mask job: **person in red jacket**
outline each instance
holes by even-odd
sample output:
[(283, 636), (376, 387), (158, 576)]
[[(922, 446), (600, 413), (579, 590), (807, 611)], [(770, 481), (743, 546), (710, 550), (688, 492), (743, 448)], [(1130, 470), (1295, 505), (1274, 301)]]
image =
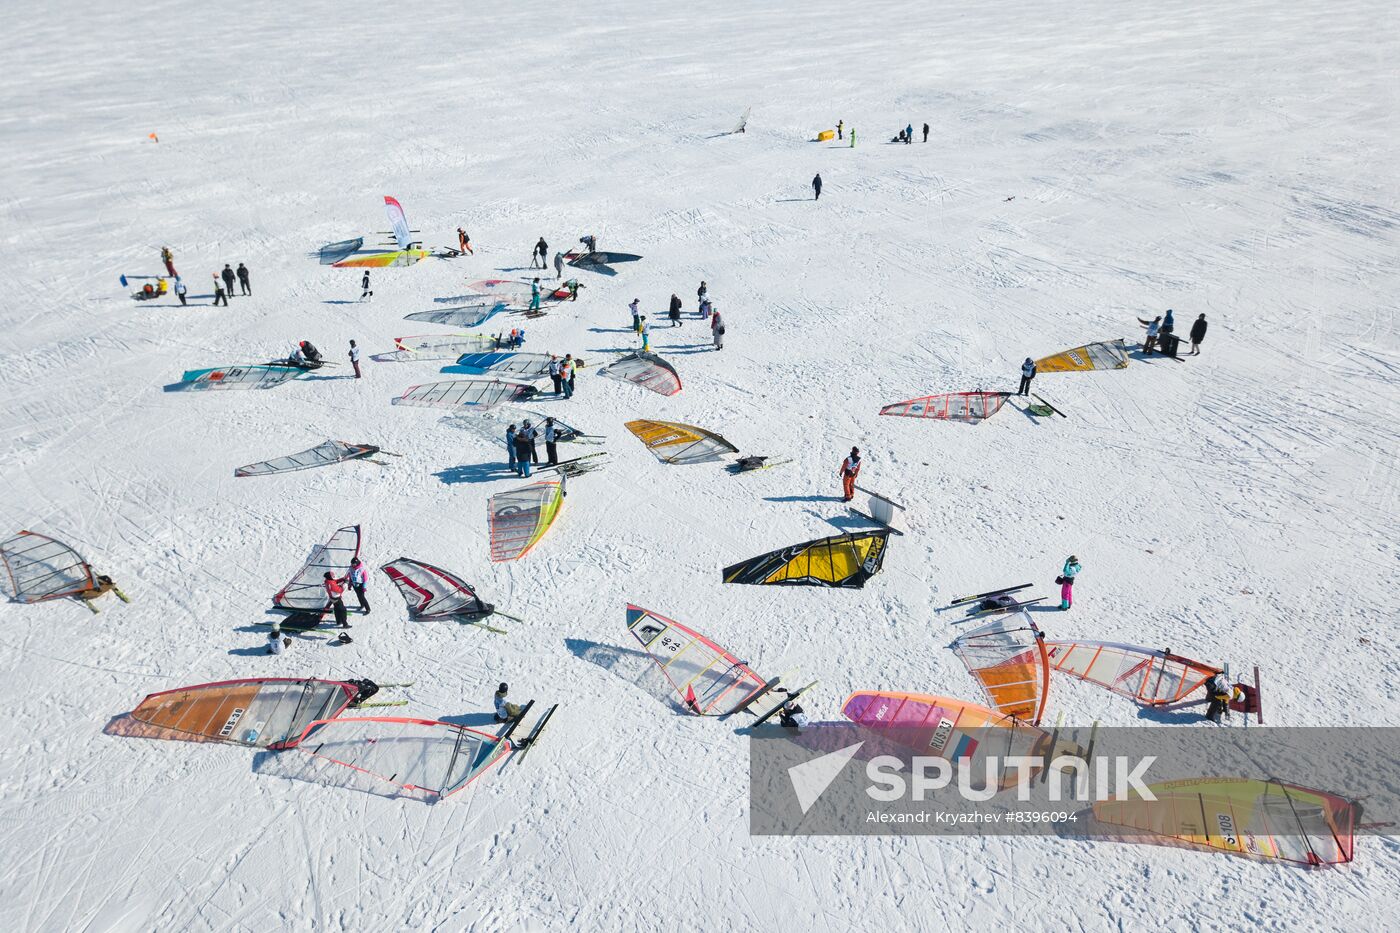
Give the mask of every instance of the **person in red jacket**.
[(840, 471), (843, 485), (844, 501), (853, 501), (855, 488), (855, 482), (861, 467), (861, 459), (858, 447), (853, 447), (849, 456), (843, 460)]
[(329, 607), (333, 612), (337, 625), (342, 628), (350, 627), (347, 618), (347, 611), (343, 601), (345, 578), (335, 578), (332, 572), (326, 571), (324, 575), (324, 586), (329, 602)]

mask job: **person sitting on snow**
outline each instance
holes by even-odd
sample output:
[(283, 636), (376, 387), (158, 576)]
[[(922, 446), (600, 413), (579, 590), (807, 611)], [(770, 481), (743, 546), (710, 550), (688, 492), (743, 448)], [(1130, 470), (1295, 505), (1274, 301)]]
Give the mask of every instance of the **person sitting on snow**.
[(508, 683), (502, 682), (494, 695), (495, 720), (499, 723), (509, 722), (519, 717), (521, 712), (520, 706), (507, 701)]

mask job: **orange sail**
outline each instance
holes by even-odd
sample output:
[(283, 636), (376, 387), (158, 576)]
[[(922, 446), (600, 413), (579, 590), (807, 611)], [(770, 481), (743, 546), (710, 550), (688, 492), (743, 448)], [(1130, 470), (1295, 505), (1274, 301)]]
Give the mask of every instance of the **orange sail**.
[(1043, 643), (1051, 668), (1103, 687), (1144, 705), (1161, 705), (1178, 702), (1203, 685), (1221, 669), (1163, 651), (1125, 644), (1091, 641), (1048, 641)]
[(982, 686), (991, 707), (1026, 723), (1037, 725), (1042, 717), (1048, 697), (1050, 668), (1044, 638), (1027, 612), (1023, 611), (1005, 616), (965, 634), (954, 641), (951, 647)]

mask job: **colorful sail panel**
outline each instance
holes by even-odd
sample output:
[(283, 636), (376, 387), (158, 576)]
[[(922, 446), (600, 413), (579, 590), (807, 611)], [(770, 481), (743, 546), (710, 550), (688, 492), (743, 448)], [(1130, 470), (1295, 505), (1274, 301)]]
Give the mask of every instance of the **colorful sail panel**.
[(393, 251), (382, 251), (359, 253), (331, 264), (333, 268), (379, 268), (411, 266), (431, 255), (431, 251), (420, 249), (406, 249)]
[[(925, 755), (932, 754), (971, 769), (971, 774), (980, 778), (987, 773), (985, 758), (992, 757), (1004, 762), (1010, 756), (1026, 756), (1039, 759), (1053, 748), (1055, 755), (1073, 753), (1079, 749), (1073, 743), (1058, 741), (1042, 730), (993, 709), (948, 697), (891, 691), (856, 691), (843, 702), (842, 714), (856, 724), (879, 730), (892, 742)], [(1004, 790), (1015, 785), (1018, 777), (1014, 769), (1005, 769), (999, 789)]]
[(329, 571), (335, 578), (342, 578), (348, 573), (351, 560), (358, 556), (360, 545), (360, 525), (339, 528), (324, 545), (318, 545), (309, 558), (289, 583), (273, 597), (274, 606), (288, 610), (317, 612), (329, 607), (329, 600), (324, 587), (324, 574)]
[(486, 407), (525, 401), (537, 393), (536, 387), (525, 383), (479, 379), (467, 379), (411, 386), (399, 397), (392, 400), (394, 405), (448, 409), (468, 407)]
[(780, 549), (724, 568), (722, 572), (724, 583), (763, 585), (809, 585), (842, 588), (862, 588), (868, 579), (878, 573), (882, 566), (890, 531), (886, 529), (840, 535), (807, 542)]
[(716, 433), (695, 426), (674, 422), (647, 420), (637, 420), (626, 423), (625, 427), (632, 433), (661, 461), (674, 464), (692, 464), (719, 460), (725, 453), (738, 453), (738, 448)]
[(488, 502), (488, 513), (491, 562), (516, 561), (530, 551), (550, 528), (563, 501), (563, 481), (543, 481), (492, 496)]
[(492, 607), (484, 603), (470, 586), (454, 574), (422, 561), (401, 557), (384, 565), (381, 569), (394, 583), (407, 604), (411, 618), (439, 618), (454, 615), (476, 616), (489, 614)]
[(363, 237), (326, 244), (319, 248), (319, 263), (325, 265), (333, 265), (357, 253), (363, 247)]
[(358, 688), (350, 683), (309, 679), (260, 678), (193, 685), (148, 695), (130, 714), (133, 719), (152, 729), (143, 733), (149, 737), (222, 742), (275, 750), (294, 746), (314, 721), (334, 718), (358, 698)]
[(1031, 725), (1039, 725), (1048, 698), (1050, 670), (1043, 636), (1028, 613), (1023, 611), (1007, 615), (962, 635), (953, 641), (952, 648), (981, 686), (988, 699), (990, 707)]
[(379, 447), (367, 444), (354, 444), (337, 440), (328, 440), (317, 446), (298, 453), (238, 467), (234, 472), (235, 477), (261, 476), (309, 469), (370, 456), (380, 451)]
[(559, 359), (556, 355), (544, 353), (506, 352), (477, 352), (462, 354), (456, 361), (455, 365), (444, 367), (441, 371), (445, 373), (475, 375), (494, 373), (528, 379), (540, 379), (548, 374), (550, 363)]
[(1123, 338), (1098, 342), (1067, 350), (1036, 360), (1035, 365), (1038, 373), (1075, 372), (1120, 369), (1128, 367), (1127, 349)]
[(411, 233), (403, 207), (396, 199), (390, 196), (384, 196), (385, 209), (396, 243), (400, 250), (408, 250), (412, 242)]
[(182, 389), (191, 390), (246, 389), (248, 390), (272, 388), (295, 379), (306, 371), (296, 367), (281, 365), (237, 365), (226, 367), (216, 367), (187, 371), (181, 376)]
[(1150, 784), (1146, 788), (1156, 800), (1149, 800), (1134, 792), (1122, 798), (1096, 802), (1092, 807), (1096, 819), (1203, 847), (1240, 855), (1281, 860), (1314, 866), (1345, 864), (1354, 858), (1354, 837), (1358, 808), (1354, 803), (1331, 793), (1271, 780), (1267, 781), (1238, 777), (1204, 777)]
[(680, 376), (671, 364), (655, 354), (644, 352), (636, 352), (627, 355), (600, 370), (599, 374), (605, 377), (634, 384), (666, 396), (673, 396), (682, 390)]
[(98, 586), (97, 577), (88, 563), (68, 545), (43, 534), (24, 530), (0, 544), (0, 558), (6, 566), (10, 596), (18, 602), (31, 603), (75, 596)]
[(685, 709), (698, 715), (724, 715), (739, 709), (765, 687), (765, 682), (744, 663), (706, 637), (673, 620), (629, 603), (626, 610), (627, 627), (657, 665), (669, 690), (663, 700), (673, 691)]
[(1093, 683), (1145, 705), (1158, 705), (1178, 702), (1202, 686), (1221, 669), (1163, 651), (1133, 645), (1094, 641), (1045, 640), (1044, 644), (1051, 669)]
[(936, 394), (886, 405), (879, 411), (880, 415), (959, 421), (976, 424), (996, 414), (1003, 406), (1010, 393), (977, 391)]
[(396, 717), (347, 717), (315, 722), (307, 726), (308, 737), (298, 743), (300, 753), (310, 755), (318, 762), (351, 769), (346, 772), (325, 774), (327, 780), (338, 782), (367, 781), (381, 791), (433, 803), (461, 790), (510, 751), (511, 745), (493, 734), (448, 722)]

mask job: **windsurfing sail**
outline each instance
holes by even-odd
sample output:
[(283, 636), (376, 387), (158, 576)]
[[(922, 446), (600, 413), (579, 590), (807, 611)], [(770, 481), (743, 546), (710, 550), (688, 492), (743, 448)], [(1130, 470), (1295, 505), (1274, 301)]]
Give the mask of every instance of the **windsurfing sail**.
[(679, 375), (671, 364), (655, 354), (644, 352), (633, 352), (600, 369), (600, 375), (620, 381), (629, 382), (670, 397), (680, 392), (682, 387)]
[(380, 451), (379, 447), (367, 444), (354, 444), (337, 440), (328, 440), (318, 446), (298, 453), (238, 467), (234, 472), (234, 477), (260, 476), (308, 469), (370, 456)]
[(730, 134), (742, 134), (746, 132), (746, 126), (751, 114), (752, 107), (747, 107), (744, 111), (736, 127)]
[(283, 365), (239, 365), (186, 371), (181, 377), (182, 387), (187, 390), (232, 389), (265, 389), (275, 387), (300, 376), (305, 370)]
[(600, 444), (603, 436), (589, 434), (565, 422), (556, 415), (548, 415), (532, 410), (512, 406), (492, 408), (466, 408), (458, 415), (451, 418), (448, 423), (472, 432), (489, 443), (504, 443), (507, 427), (512, 424), (518, 425), (527, 418), (542, 429), (547, 417), (552, 417), (557, 443), (579, 442), (589, 444)]
[(464, 296), (464, 300), (470, 300), (480, 296), (492, 296), (522, 305), (527, 303), (532, 295), (532, 284), (521, 280), (486, 279), (469, 282), (466, 286), (474, 295)]
[(889, 404), (880, 409), (879, 415), (884, 415), (958, 421), (977, 424), (995, 414), (1003, 407), (1009, 393), (976, 391), (937, 394)]
[(1128, 364), (1127, 350), (1123, 338), (1098, 342), (1067, 350), (1036, 360), (1035, 365), (1038, 373), (1075, 372), (1126, 368)]
[(499, 342), (497, 336), (485, 334), (455, 334), (453, 335), (426, 335), (399, 337), (394, 339), (396, 349), (411, 354), (413, 358), (427, 361), (434, 360), (457, 359), (465, 353), (495, 350)]
[(881, 570), (890, 531), (879, 530), (838, 535), (790, 546), (723, 568), (723, 583), (766, 585), (809, 585), (842, 588), (862, 588), (867, 580)]
[(359, 251), (363, 245), (363, 237), (356, 238), (327, 244), (321, 247), (319, 251), (319, 262), (323, 265), (333, 265), (342, 261)]
[(492, 496), (488, 502), (488, 513), (491, 562), (516, 561), (530, 551), (549, 529), (556, 517), (562, 503), (564, 492), (563, 480), (539, 482)]
[(343, 766), (351, 771), (323, 773), (324, 777), (339, 782), (367, 781), (375, 789), (432, 803), (456, 793), (511, 751), (510, 743), (490, 733), (452, 723), (412, 718), (368, 717), (345, 717), (313, 722), (305, 730), (311, 736), (298, 742), (298, 752), (312, 756), (317, 762)]
[(430, 564), (401, 556), (380, 568), (394, 583), (407, 604), (411, 618), (437, 618), (454, 615), (478, 616), (491, 614), (492, 607), (482, 601), (469, 584), (453, 574)]
[(1023, 610), (1016, 614), (1009, 614), (962, 635), (953, 641), (952, 648), (982, 687), (991, 708), (1032, 725), (1038, 725), (1044, 712), (1049, 690), (1049, 665), (1043, 636), (1028, 613)]
[(309, 558), (289, 583), (272, 598), (275, 606), (286, 610), (320, 612), (330, 604), (324, 586), (324, 574), (329, 571), (337, 578), (344, 577), (348, 572), (351, 560), (358, 556), (360, 545), (360, 525), (339, 528), (324, 545), (318, 545)]
[(629, 603), (626, 610), (627, 628), (657, 664), (666, 683), (679, 697), (686, 709), (699, 715), (724, 715), (742, 707), (766, 686), (765, 681), (740, 660), (706, 637), (677, 622)]
[(384, 196), (385, 210), (397, 245), (400, 250), (408, 250), (412, 243), (411, 234), (404, 210), (399, 202), (391, 196)]
[(31, 603), (76, 596), (99, 585), (92, 567), (71, 547), (49, 536), (24, 529), (0, 544), (0, 555), (6, 567), (11, 597), (18, 602)]
[(519, 402), (529, 399), (537, 393), (537, 387), (524, 383), (495, 380), (476, 380), (469, 379), (411, 386), (399, 397), (392, 400), (393, 405), (450, 409), (471, 406), (489, 407), (501, 404)]
[(1146, 785), (1154, 800), (1147, 800), (1135, 791), (1121, 798), (1096, 802), (1093, 806), (1094, 816), (1102, 822), (1129, 827), (1194, 845), (1246, 856), (1277, 859), (1313, 866), (1345, 864), (1354, 858), (1354, 832), (1359, 808), (1353, 802), (1331, 793), (1271, 780), (1261, 780), (1238, 777), (1201, 777)]
[(498, 300), (412, 313), (405, 316), (405, 320), (455, 326), (469, 327), (479, 325), (495, 314), (506, 309), (507, 304)]
[(1221, 669), (1164, 651), (1126, 644), (1092, 641), (1045, 640), (1044, 644), (1049, 665), (1052, 669), (1098, 685), (1144, 705), (1158, 705), (1178, 702), (1203, 685)]
[[(987, 773), (985, 758), (992, 757), (1002, 761), (1018, 755), (1041, 759), (1053, 748), (1055, 755), (1073, 752), (1077, 747), (1071, 742), (1059, 742), (1042, 730), (1001, 712), (977, 704), (941, 696), (889, 691), (857, 691), (844, 700), (842, 714), (857, 725), (884, 730), (884, 735), (897, 744), (946, 759), (960, 767), (969, 765), (972, 774), (980, 778)], [(1000, 790), (1016, 785), (1018, 777), (1013, 769), (1004, 769)]]
[(260, 678), (209, 683), (150, 694), (130, 713), (132, 718), (156, 730), (151, 737), (225, 742), (274, 750), (295, 746), (314, 721), (332, 719), (357, 699), (358, 687), (347, 682), (306, 679)]
[(719, 460), (725, 453), (738, 453), (738, 448), (719, 435), (705, 429), (690, 425), (664, 421), (636, 420), (625, 423), (625, 427), (632, 433), (661, 461), (674, 464), (691, 464)]
[(538, 379), (547, 375), (551, 360), (558, 359), (555, 355), (544, 353), (506, 352), (478, 352), (462, 354), (457, 360), (455, 365), (444, 367), (442, 373), (477, 375), (491, 373), (516, 376), (527, 379)]
[(332, 263), (333, 267), (342, 268), (378, 268), (411, 266), (432, 255), (431, 251), (422, 249), (405, 249), (407, 250), (366, 252), (353, 255), (348, 258)]

